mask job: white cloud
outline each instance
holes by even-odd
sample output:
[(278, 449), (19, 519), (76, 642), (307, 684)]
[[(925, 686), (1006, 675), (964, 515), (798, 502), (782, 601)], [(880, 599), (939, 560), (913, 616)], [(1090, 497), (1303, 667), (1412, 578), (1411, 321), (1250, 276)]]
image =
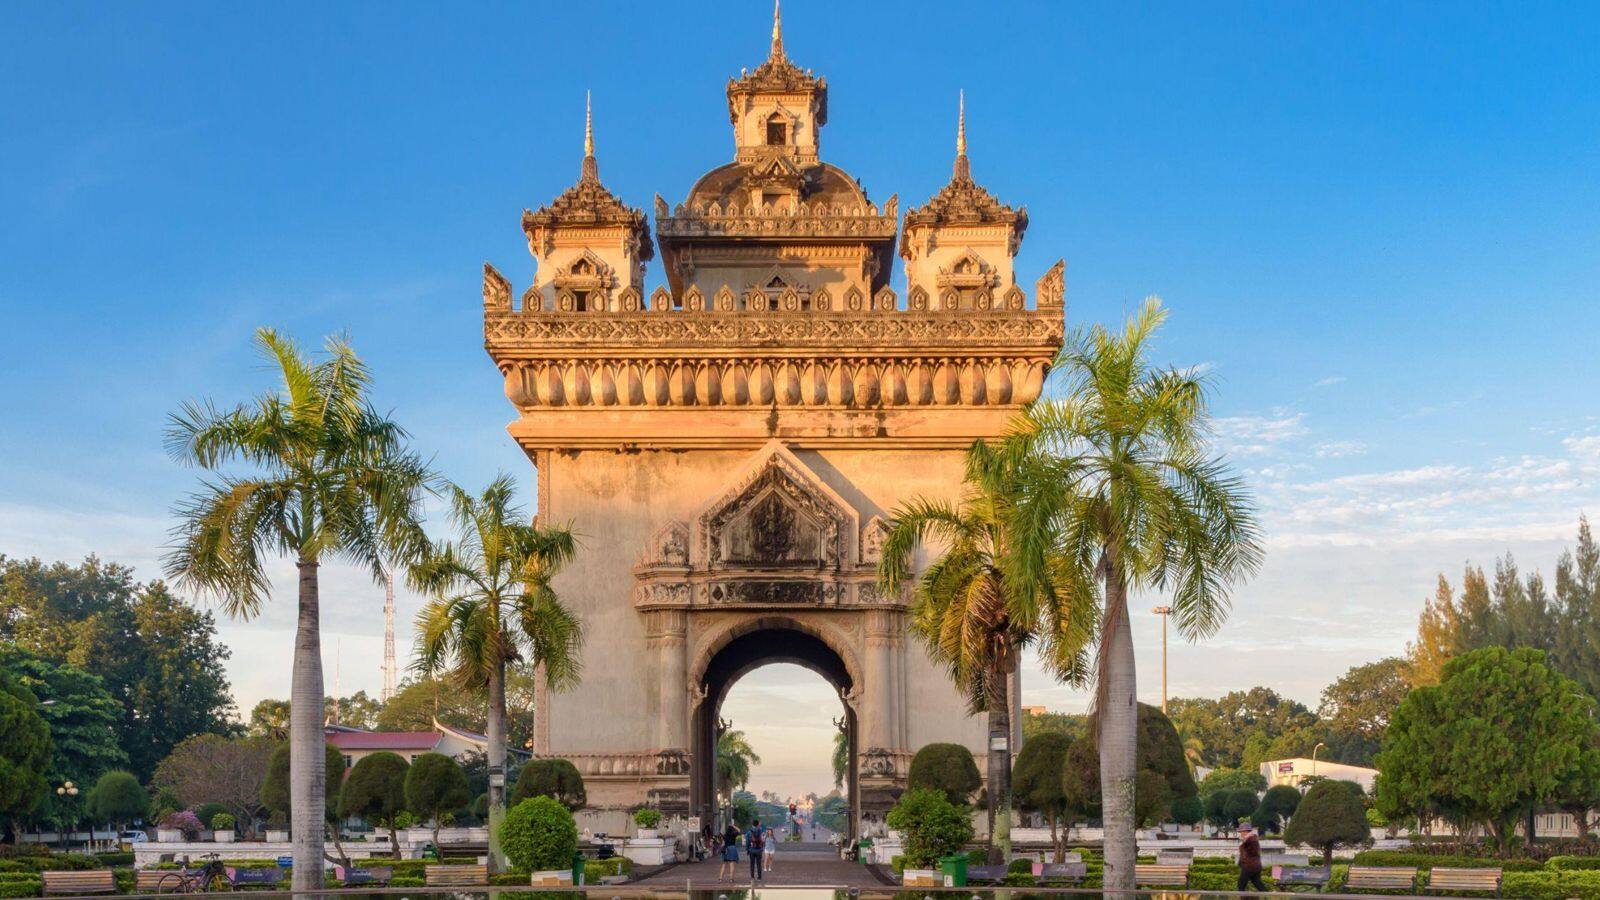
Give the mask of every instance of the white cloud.
[(1367, 452), (1368, 446), (1365, 442), (1352, 440), (1342, 440), (1318, 443), (1314, 449), (1315, 455), (1320, 458), (1338, 458), (1363, 455)]
[(1343, 376), (1329, 376), (1318, 380), (1312, 384), (1312, 388), (1320, 388), (1333, 386), (1345, 382), (1347, 379)]
[(1275, 410), (1268, 416), (1246, 416), (1222, 417), (1214, 420), (1213, 426), (1218, 441), (1228, 453), (1240, 455), (1258, 455), (1270, 452), (1278, 446), (1306, 435), (1308, 431), (1304, 423), (1304, 413)]

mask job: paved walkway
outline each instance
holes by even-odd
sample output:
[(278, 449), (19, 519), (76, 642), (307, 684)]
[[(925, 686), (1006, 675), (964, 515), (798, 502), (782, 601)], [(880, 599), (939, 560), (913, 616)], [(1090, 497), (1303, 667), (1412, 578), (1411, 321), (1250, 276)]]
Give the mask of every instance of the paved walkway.
[[(829, 844), (784, 842), (780, 847), (771, 869), (757, 886), (779, 887), (792, 886), (832, 886), (870, 888), (884, 887), (864, 865), (840, 860), (836, 848)], [(679, 864), (635, 883), (647, 887), (688, 886), (712, 890), (721, 885), (732, 887), (750, 887), (749, 862), (742, 850), (735, 868), (735, 879), (718, 882), (720, 859), (709, 859), (701, 862)]]

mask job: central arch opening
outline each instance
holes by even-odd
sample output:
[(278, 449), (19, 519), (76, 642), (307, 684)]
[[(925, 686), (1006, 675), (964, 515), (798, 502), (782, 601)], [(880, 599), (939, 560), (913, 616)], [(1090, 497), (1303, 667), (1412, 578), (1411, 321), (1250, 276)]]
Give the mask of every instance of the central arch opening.
[[(777, 664), (796, 666), (819, 675), (839, 700), (834, 724), (842, 728), (847, 762), (843, 790), (848, 806), (840, 831), (846, 839), (853, 838), (858, 818), (856, 772), (856, 724), (854, 714), (842, 699), (856, 686), (848, 664), (825, 640), (788, 622), (765, 623), (728, 640), (707, 662), (700, 683), (705, 695), (695, 710), (693, 725), (693, 769), (691, 773), (691, 806), (703, 822), (718, 830), (724, 827), (733, 815), (732, 792), (716, 777), (717, 745), (725, 729), (742, 730), (761, 721), (755, 718), (730, 721), (725, 715), (725, 704), (734, 686), (753, 671)], [(832, 774), (819, 774), (817, 780), (832, 785)], [(831, 735), (822, 751), (831, 757)], [(790, 796), (779, 793), (779, 804), (786, 804)], [(828, 790), (815, 790), (819, 796), (826, 796)]]

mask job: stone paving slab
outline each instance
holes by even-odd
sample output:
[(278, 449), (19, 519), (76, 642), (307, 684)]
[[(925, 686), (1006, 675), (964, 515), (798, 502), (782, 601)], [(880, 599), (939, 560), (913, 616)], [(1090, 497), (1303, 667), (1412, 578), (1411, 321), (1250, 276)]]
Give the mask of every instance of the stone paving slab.
[[(885, 887), (865, 865), (841, 860), (835, 848), (828, 844), (784, 843), (779, 849), (772, 867), (755, 886), (779, 887), (792, 886), (833, 886), (867, 888)], [(718, 881), (720, 859), (710, 859), (694, 863), (682, 863), (632, 883), (645, 887), (686, 886), (691, 885), (695, 888), (714, 889), (721, 886), (750, 888), (749, 861), (741, 850), (740, 859), (735, 865), (735, 877), (731, 880)]]

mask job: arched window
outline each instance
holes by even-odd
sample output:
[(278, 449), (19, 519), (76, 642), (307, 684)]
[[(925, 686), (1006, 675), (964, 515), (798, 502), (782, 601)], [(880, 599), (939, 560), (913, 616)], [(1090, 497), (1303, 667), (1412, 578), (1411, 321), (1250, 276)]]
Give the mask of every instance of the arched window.
[(788, 123), (780, 116), (775, 114), (766, 121), (766, 144), (770, 146), (785, 146), (788, 142)]

